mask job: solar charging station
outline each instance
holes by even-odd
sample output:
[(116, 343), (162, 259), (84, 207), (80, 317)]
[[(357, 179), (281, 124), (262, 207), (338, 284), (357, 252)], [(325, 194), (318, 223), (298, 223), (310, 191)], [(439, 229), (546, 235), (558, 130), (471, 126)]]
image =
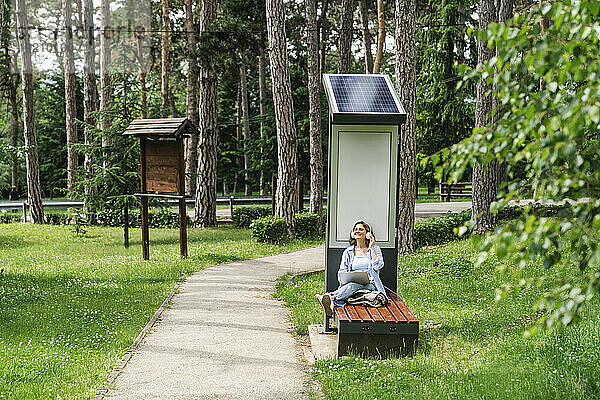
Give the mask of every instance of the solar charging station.
[(334, 329), (329, 326), (329, 317), (324, 314), (324, 325), (320, 333), (338, 333), (338, 357), (347, 354), (352, 350), (373, 355), (388, 353), (412, 352), (416, 346), (418, 335), (418, 321), (395, 292), (397, 288), (397, 274), (398, 246), (397, 242), (398, 186), (399, 148), (399, 128), (406, 120), (406, 113), (396, 93), (389, 77), (385, 75), (339, 74), (324, 74), (323, 82), (329, 105), (328, 204), (326, 239), (325, 287), (327, 292), (334, 291), (339, 285), (337, 276), (343, 251), (349, 246), (350, 233), (356, 221), (363, 220), (370, 225), (383, 255), (385, 266), (380, 272), (380, 278), (388, 290), (389, 305), (379, 308), (356, 306), (335, 307), (334, 319), (338, 328)]
[[(356, 221), (363, 220), (370, 224), (382, 253), (386, 265), (397, 265), (397, 255), (398, 167), (399, 126), (406, 121), (406, 114), (388, 76), (384, 75), (333, 75), (325, 74), (323, 81), (329, 104), (329, 153), (328, 216), (326, 238), (326, 291), (334, 291), (338, 286), (337, 274), (342, 253), (349, 244), (350, 233)], [(379, 272), (383, 284), (395, 292), (397, 284), (395, 268), (384, 268)]]

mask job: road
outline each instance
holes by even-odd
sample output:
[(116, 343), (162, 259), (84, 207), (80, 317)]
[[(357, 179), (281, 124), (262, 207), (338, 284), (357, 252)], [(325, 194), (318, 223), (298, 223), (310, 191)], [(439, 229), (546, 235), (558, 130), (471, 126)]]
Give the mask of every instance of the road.
[[(450, 213), (457, 213), (471, 208), (471, 202), (445, 202), (441, 203), (417, 203), (415, 207), (415, 218), (422, 219), (440, 216)], [(71, 207), (81, 207), (83, 202), (64, 200), (44, 200), (43, 204), (45, 208), (65, 209)], [(9, 210), (22, 210), (22, 200), (18, 201), (0, 201), (0, 209)], [(217, 217), (226, 218), (231, 217), (231, 213), (230, 208), (219, 208), (217, 211)], [(193, 217), (194, 211), (188, 204), (188, 216)]]
[[(441, 216), (450, 213), (458, 213), (471, 208), (471, 202), (451, 202), (445, 203), (417, 203), (415, 206), (415, 217), (418, 219), (422, 219)], [(229, 208), (224, 209), (217, 209), (217, 216), (225, 218), (227, 217), (231, 217), (231, 213)], [(193, 210), (191, 215), (193, 215)]]

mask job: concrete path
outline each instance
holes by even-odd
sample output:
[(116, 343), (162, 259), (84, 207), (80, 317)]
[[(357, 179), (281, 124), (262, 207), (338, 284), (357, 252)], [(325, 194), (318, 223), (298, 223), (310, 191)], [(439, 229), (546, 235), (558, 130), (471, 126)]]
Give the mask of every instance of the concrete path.
[(114, 383), (115, 388), (107, 393), (108, 399), (179, 399), (309, 399), (308, 377), (305, 373), (299, 347), (288, 329), (287, 310), (281, 302), (272, 299), (276, 279), (288, 272), (296, 273), (324, 267), (324, 247), (320, 246), (295, 252), (209, 267), (194, 274), (185, 281), (179, 294), (174, 297), (172, 307), (165, 312), (160, 321), (146, 338)]

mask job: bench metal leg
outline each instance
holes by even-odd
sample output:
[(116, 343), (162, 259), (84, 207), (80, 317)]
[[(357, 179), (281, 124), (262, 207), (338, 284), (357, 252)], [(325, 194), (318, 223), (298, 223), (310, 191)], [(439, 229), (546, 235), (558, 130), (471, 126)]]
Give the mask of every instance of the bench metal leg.
[(331, 319), (332, 318), (327, 316), (325, 312), (323, 313), (324, 317), (324, 324), (321, 326), (317, 326), (317, 330), (319, 334), (334, 334), (338, 331), (336, 327), (331, 327), (330, 325)]

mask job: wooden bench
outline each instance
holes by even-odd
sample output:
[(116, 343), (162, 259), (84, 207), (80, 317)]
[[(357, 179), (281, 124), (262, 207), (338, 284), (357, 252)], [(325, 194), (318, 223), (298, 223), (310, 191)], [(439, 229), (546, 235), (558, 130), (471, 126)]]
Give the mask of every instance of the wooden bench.
[(457, 182), (450, 184), (446, 182), (440, 182), (439, 188), (440, 192), (440, 200), (443, 201), (450, 202), (452, 197), (472, 197), (472, 182)]
[(379, 308), (348, 305), (342, 307), (337, 305), (334, 309), (334, 320), (337, 326), (338, 334), (338, 357), (352, 353), (371, 356), (404, 355), (413, 353), (417, 346), (419, 327), (419, 321), (395, 292), (386, 288), (389, 301), (387, 305)]

